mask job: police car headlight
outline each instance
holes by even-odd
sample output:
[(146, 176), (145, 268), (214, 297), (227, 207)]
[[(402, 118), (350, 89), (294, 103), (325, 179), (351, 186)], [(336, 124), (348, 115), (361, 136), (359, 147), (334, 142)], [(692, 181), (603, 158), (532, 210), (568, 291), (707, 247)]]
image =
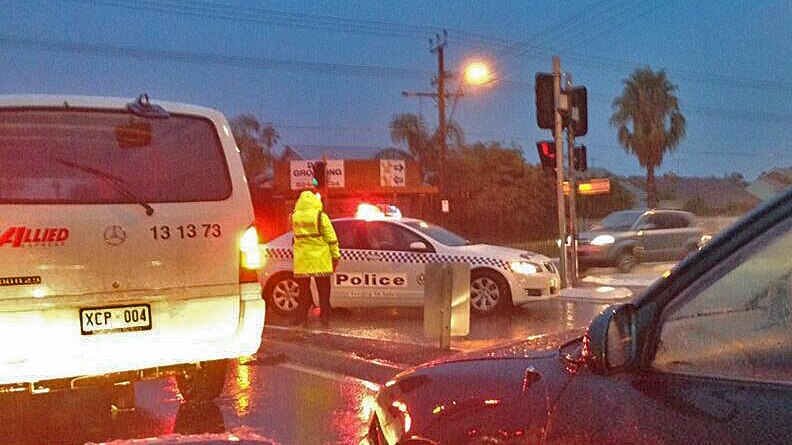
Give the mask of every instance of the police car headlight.
[(540, 269), (539, 266), (533, 263), (522, 261), (515, 261), (510, 263), (509, 262), (510, 269), (515, 273), (527, 275), (534, 274), (538, 273)]
[(613, 236), (609, 235), (599, 235), (594, 238), (591, 242), (591, 244), (597, 246), (610, 245), (614, 243), (615, 242), (615, 238)]

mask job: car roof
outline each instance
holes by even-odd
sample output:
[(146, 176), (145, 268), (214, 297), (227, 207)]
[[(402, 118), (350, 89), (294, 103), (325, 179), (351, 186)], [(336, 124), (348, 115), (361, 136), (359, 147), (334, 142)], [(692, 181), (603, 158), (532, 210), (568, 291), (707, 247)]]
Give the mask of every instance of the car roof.
[(353, 221), (361, 221), (368, 222), (379, 221), (383, 221), (397, 223), (420, 223), (425, 221), (419, 219), (413, 218), (404, 218), (406, 217), (398, 218), (391, 218), (387, 217), (372, 219), (368, 219), (352, 217), (342, 217), (338, 218), (334, 218), (331, 220), (332, 222)]

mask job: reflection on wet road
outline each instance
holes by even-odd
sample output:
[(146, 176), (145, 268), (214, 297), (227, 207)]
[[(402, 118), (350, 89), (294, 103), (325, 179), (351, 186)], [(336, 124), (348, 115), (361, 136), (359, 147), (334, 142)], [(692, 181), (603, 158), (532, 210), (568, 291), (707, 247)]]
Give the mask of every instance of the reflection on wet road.
[[(606, 307), (607, 303), (598, 303), (555, 300), (530, 303), (522, 307), (512, 308), (491, 316), (471, 318), (469, 335), (465, 337), (452, 337), (451, 348), (459, 350), (472, 350), (516, 339), (523, 339), (529, 336), (550, 333), (587, 326), (593, 317)], [(310, 317), (305, 329), (310, 331), (325, 330), (331, 333), (356, 338), (376, 339), (399, 343), (432, 346), (437, 346), (437, 340), (423, 337), (423, 308), (359, 308), (334, 311), (334, 318), (327, 329), (322, 326), (317, 316)], [(268, 321), (268, 326), (275, 329), (288, 326), (288, 318), (278, 317), (273, 314)]]
[(110, 412), (100, 393), (94, 390), (29, 397), (16, 396), (4, 398), (0, 407), (0, 444), (82, 444), (88, 442), (100, 443), (123, 439), (131, 439), (239, 431), (252, 431), (277, 443), (288, 444), (355, 444), (362, 435), (374, 392), (360, 382), (333, 375), (312, 375), (289, 367), (260, 364), (255, 361), (236, 362), (228, 377), (225, 393), (213, 403), (193, 406), (180, 402), (173, 380), (150, 381), (137, 384), (137, 409), (130, 412)]
[[(405, 367), (456, 352), (437, 350), (436, 340), (423, 338), (422, 309), (368, 309), (340, 311), (326, 327), (312, 316), (305, 328), (293, 330), (286, 327), (288, 319), (270, 316), (264, 336), (264, 345), (256, 357), (233, 361), (223, 394), (214, 403), (194, 406), (182, 403), (173, 379), (145, 382), (136, 384), (136, 411), (110, 413), (108, 399), (95, 390), (30, 397), (13, 396), (0, 399), (0, 444), (77, 444), (225, 432), (236, 434), (252, 433), (283, 445), (324, 444), (356, 444), (363, 433), (377, 387)], [(489, 317), (472, 319), (470, 336), (452, 339), (452, 349), (470, 350), (584, 326), (606, 305), (557, 300), (536, 303)]]

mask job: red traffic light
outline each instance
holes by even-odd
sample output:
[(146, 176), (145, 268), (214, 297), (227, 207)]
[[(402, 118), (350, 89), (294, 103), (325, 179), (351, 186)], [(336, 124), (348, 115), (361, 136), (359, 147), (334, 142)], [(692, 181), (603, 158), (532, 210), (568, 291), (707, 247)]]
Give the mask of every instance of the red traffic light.
[(554, 169), (556, 166), (556, 149), (554, 141), (539, 141), (536, 143), (538, 152), (542, 167), (548, 169)]

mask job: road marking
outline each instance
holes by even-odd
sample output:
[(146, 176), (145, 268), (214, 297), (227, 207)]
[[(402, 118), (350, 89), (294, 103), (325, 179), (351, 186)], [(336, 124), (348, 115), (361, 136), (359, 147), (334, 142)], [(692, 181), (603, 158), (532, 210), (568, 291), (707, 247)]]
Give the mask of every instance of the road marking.
[[(337, 336), (344, 338), (358, 339), (371, 340), (394, 344), (414, 346), (433, 349), (433, 345), (416, 342), (383, 340), (379, 338), (371, 336), (363, 336), (346, 333), (328, 331), (309, 329), (298, 327), (281, 326), (269, 324), (265, 329), (272, 329), (290, 332), (305, 332), (316, 335), (325, 334)], [(456, 351), (456, 348), (451, 348), (450, 351)]]
[(311, 349), (319, 353), (341, 358), (364, 362), (374, 366), (391, 368), (398, 372), (414, 365), (399, 363), (389, 362), (379, 359), (367, 359), (359, 356), (353, 352), (343, 352), (335, 350), (319, 348), (312, 346), (303, 346), (297, 345), (288, 341), (276, 340), (267, 338), (263, 340), (270, 343), (298, 347), (305, 349)]
[(349, 376), (302, 366), (292, 363), (284, 363), (278, 365), (278, 366), (315, 376), (336, 381), (347, 383), (355, 383), (363, 386), (370, 390), (375, 392), (379, 391), (381, 385), (370, 381)]
[(659, 277), (654, 275), (648, 276), (632, 276), (624, 274), (626, 275), (597, 275), (587, 276), (582, 279), (583, 282), (608, 286), (618, 286), (647, 287), (654, 283)]

